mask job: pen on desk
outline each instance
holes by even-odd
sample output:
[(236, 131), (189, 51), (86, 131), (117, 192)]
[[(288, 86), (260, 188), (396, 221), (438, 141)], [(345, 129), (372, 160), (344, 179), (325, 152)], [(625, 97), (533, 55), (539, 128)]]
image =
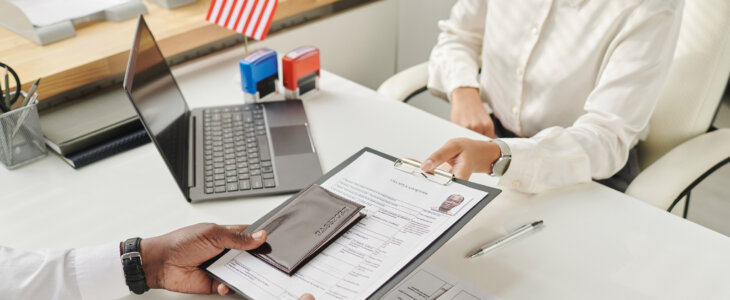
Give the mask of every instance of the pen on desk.
[(535, 228), (544, 222), (540, 220), (522, 226), (518, 228), (514, 231), (507, 235), (497, 240), (487, 244), (481, 246), (479, 250), (470, 255), (468, 258), (473, 258), (482, 255), (487, 252), (496, 248), (526, 233), (535, 229)]

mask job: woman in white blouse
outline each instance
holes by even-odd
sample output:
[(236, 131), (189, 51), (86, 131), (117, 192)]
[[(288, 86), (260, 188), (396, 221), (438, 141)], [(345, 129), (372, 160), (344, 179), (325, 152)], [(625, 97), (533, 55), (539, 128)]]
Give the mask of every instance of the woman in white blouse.
[[(451, 119), (455, 123), (491, 137), (501, 136), (502, 149), (497, 143), (464, 139), (452, 139), (423, 162), (423, 170), (430, 171), (445, 162), (459, 178), (468, 178), (474, 172), (485, 172), (501, 176), (500, 185), (527, 192), (540, 192), (551, 188), (595, 180), (622, 191), (638, 172), (638, 162), (633, 147), (648, 134), (648, 123), (672, 61), (680, 24), (683, 0), (555, 0), (523, 1), (459, 0), (453, 8), (449, 19), (438, 23), (442, 31), (430, 57), (428, 87), (432, 92), (447, 95), (452, 105)], [(486, 101), (493, 110), (493, 120), (481, 102)], [(503, 160), (493, 172), (492, 166), (501, 156)]]

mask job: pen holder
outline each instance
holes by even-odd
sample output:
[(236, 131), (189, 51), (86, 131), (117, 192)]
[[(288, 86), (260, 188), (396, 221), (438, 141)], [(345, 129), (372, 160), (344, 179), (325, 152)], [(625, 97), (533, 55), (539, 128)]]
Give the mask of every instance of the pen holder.
[(0, 114), (0, 161), (9, 169), (14, 169), (44, 157), (47, 153), (44, 141), (44, 137), (40, 127), (39, 116), (36, 104), (30, 104), (24, 107)]

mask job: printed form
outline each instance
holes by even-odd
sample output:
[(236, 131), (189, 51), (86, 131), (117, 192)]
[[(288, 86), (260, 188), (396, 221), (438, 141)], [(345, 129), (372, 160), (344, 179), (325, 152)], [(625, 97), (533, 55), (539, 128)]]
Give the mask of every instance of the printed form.
[(392, 161), (366, 151), (359, 157), (320, 186), (341, 196), (364, 205), (363, 213), (367, 216), (331, 244), (300, 269), (291, 277), (244, 251), (231, 250), (206, 269), (253, 299), (296, 299), (304, 293), (310, 293), (317, 299), (365, 299), (394, 275), (486, 196), (487, 192), (454, 183), (443, 185), (427, 180), (419, 174), (411, 174), (395, 168)]
[(429, 263), (424, 263), (382, 298), (384, 300), (487, 300), (500, 300), (485, 291), (462, 280), (444, 270), (437, 267)]

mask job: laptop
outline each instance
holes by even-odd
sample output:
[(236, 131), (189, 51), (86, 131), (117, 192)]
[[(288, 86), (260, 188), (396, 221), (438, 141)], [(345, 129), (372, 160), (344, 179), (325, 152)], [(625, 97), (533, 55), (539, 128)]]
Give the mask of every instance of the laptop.
[(187, 200), (191, 202), (248, 196), (295, 192), (309, 185), (322, 175), (320, 163), (313, 144), (304, 109), (301, 100), (289, 100), (277, 102), (254, 103), (216, 107), (207, 107), (190, 110), (154, 38), (142, 16), (140, 16), (124, 80), (123, 86), (141, 121)]

